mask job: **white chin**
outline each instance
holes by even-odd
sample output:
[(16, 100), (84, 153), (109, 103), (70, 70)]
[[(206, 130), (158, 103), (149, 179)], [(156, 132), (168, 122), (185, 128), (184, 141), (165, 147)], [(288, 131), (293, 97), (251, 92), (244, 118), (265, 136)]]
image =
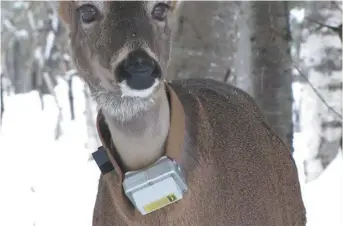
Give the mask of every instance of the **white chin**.
[(120, 83), (119, 84), (122, 94), (121, 96), (124, 97), (135, 97), (146, 98), (150, 97), (153, 93), (156, 86), (158, 85), (159, 81), (159, 80), (155, 78), (155, 80), (152, 86), (146, 89), (139, 90), (133, 89), (128, 86), (126, 82), (126, 80), (124, 80)]

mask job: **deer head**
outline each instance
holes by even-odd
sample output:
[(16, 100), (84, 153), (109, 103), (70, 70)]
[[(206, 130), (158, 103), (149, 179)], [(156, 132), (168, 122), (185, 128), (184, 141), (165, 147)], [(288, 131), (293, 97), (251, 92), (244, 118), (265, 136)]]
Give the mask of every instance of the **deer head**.
[(60, 1), (60, 15), (68, 26), (70, 31), (70, 47), (75, 65), (83, 79), (89, 86), (92, 96), (101, 108), (123, 121), (131, 118), (148, 109), (157, 97), (163, 81), (166, 76), (166, 71), (170, 55), (171, 43), (171, 36), (170, 21), (181, 3), (177, 1)]

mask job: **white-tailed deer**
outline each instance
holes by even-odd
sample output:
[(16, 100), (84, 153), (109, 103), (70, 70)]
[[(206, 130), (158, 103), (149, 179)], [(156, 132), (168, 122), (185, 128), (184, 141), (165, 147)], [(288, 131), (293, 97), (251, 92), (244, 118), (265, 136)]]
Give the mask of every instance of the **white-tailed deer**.
[[(113, 226), (130, 225), (153, 226), (161, 225), (206, 226), (218, 225), (233, 226), (306, 226), (306, 216), (301, 194), (296, 167), (289, 150), (269, 126), (251, 97), (237, 88), (211, 80), (188, 79), (169, 82), (165, 82), (167, 68), (171, 46), (171, 31), (169, 23), (180, 3), (176, 1), (93, 1), (76, 1), (72, 2), (60, 1), (60, 13), (63, 19), (69, 26), (72, 56), (79, 73), (88, 85), (95, 100), (101, 109), (97, 119), (98, 131), (113, 169), (101, 175), (94, 209), (93, 226)], [(168, 179), (145, 184), (141, 191), (152, 189), (149, 193), (131, 193), (131, 200), (126, 188), (123, 183), (129, 171), (144, 172), (152, 167), (162, 156), (167, 156), (171, 164), (175, 164), (174, 175)], [(139, 204), (158, 196), (174, 189), (172, 196), (168, 196), (170, 205), (165, 198), (153, 203), (161, 209), (146, 205), (139, 209)], [(180, 190), (180, 182), (175, 179), (179, 172), (188, 189)], [(146, 173), (142, 180), (153, 175)], [(160, 172), (154, 171), (158, 178)], [(150, 213), (143, 215), (142, 210)]]

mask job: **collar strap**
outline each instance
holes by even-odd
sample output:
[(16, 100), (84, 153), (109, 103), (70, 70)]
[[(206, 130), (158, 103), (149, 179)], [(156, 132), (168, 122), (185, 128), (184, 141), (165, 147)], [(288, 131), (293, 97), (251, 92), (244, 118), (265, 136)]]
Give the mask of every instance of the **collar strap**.
[(98, 166), (102, 174), (104, 175), (114, 170), (114, 167), (109, 158), (107, 154), (106, 149), (102, 146), (100, 146), (96, 151), (92, 153), (93, 158)]
[[(185, 116), (183, 107), (177, 95), (171, 87), (166, 82), (165, 84), (166, 91), (169, 100), (170, 110), (170, 128), (168, 136), (166, 142), (166, 148), (165, 155), (171, 159), (179, 163), (181, 162), (183, 146), (184, 142), (185, 126)], [(124, 174), (117, 161), (118, 158), (116, 150), (111, 138), (110, 132), (106, 123), (103, 115), (100, 109), (97, 116), (97, 129), (102, 145), (97, 151), (92, 154), (94, 158), (102, 173), (102, 174), (106, 174), (110, 172), (114, 169), (116, 174), (119, 176), (119, 182), (122, 183), (124, 178)]]

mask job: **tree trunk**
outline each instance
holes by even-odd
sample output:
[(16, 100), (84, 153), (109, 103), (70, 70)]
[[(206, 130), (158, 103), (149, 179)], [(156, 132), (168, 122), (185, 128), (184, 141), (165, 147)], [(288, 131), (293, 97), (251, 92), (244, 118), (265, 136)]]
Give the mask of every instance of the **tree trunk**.
[(180, 10), (180, 16), (176, 26), (178, 28), (174, 35), (172, 52), (171, 53), (171, 59), (168, 70), (168, 75), (167, 79), (172, 80), (172, 79), (196, 77), (199, 78), (210, 78), (221, 81), (225, 80), (234, 72), (233, 68), (236, 50), (236, 44), (237, 40), (236, 33), (237, 28), (236, 23), (239, 12), (240, 2), (221, 1), (223, 2), (214, 1), (198, 2), (185, 1)]
[(292, 100), (292, 94), (291, 85), (292, 81), (290, 48), (289, 44), (290, 38), (288, 19), (288, 11), (287, 2), (269, 2), (251, 1), (251, 12), (252, 26), (251, 37), (252, 53), (251, 57), (252, 65), (252, 77), (254, 86), (253, 89), (254, 97), (264, 113), (268, 121), (293, 152)]
[(233, 83), (240, 88), (252, 96), (254, 95), (254, 91), (253, 80), (251, 75), (252, 71), (251, 65), (252, 61), (251, 56), (251, 42), (250, 40), (252, 28), (251, 11), (250, 2), (241, 2), (241, 8), (237, 23), (238, 25), (238, 30), (237, 34), (238, 38), (237, 47), (237, 54), (235, 60), (235, 72), (234, 70), (235, 75)]
[(323, 1), (319, 2), (313, 1), (307, 2), (306, 12), (302, 34), (302, 41), (300, 51), (301, 59), (303, 67), (301, 68), (304, 77), (303, 81), (304, 91), (303, 106), (301, 110), (301, 124), (303, 135), (303, 141), (306, 145), (304, 156), (304, 169), (307, 182), (317, 179), (336, 156), (339, 150), (342, 133), (342, 42), (336, 32), (331, 29), (320, 25), (323, 24), (334, 27), (338, 27), (342, 22), (341, 18), (342, 14), (341, 10), (330, 2)]
[(73, 88), (72, 84), (73, 78), (73, 76), (70, 76), (68, 79), (68, 94), (69, 104), (70, 108), (71, 120), (74, 120), (75, 119), (74, 106), (74, 101)]

